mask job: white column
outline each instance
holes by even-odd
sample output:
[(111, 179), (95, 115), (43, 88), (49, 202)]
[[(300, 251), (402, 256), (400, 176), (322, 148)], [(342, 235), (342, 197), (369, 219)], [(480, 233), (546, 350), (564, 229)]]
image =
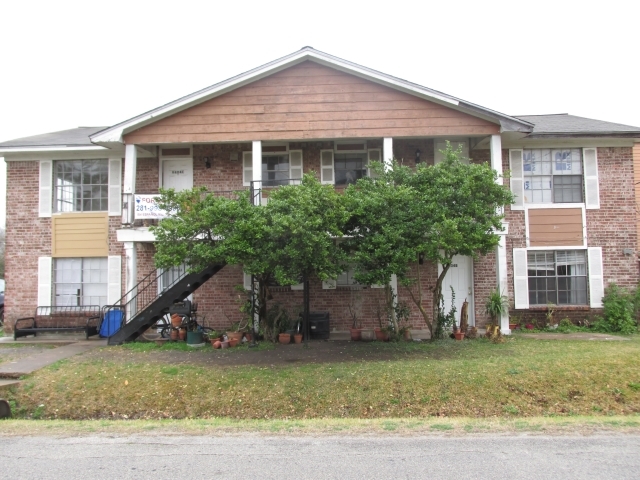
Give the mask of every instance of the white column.
[(392, 168), (393, 154), (393, 139), (390, 137), (385, 137), (383, 140), (383, 161), (385, 166), (385, 170), (388, 170)]
[(261, 204), (262, 174), (262, 152), (261, 141), (252, 141), (252, 163), (253, 185), (256, 190), (261, 194), (254, 196), (254, 204), (259, 205)]
[(135, 193), (136, 178), (137, 160), (137, 153), (136, 146), (128, 144), (125, 147), (125, 159), (124, 178), (123, 193)]
[[(393, 139), (390, 137), (384, 137), (383, 140), (383, 160), (385, 171), (389, 171), (393, 168), (392, 163), (394, 157), (393, 154)], [(398, 298), (398, 288), (397, 275), (393, 274), (390, 281), (390, 286), (394, 295), (394, 306), (397, 306)]]
[[(500, 232), (500, 240), (496, 250), (496, 274), (497, 286), (501, 294), (508, 296), (506, 234), (507, 224), (503, 224), (504, 232)], [(498, 134), (491, 136), (490, 144), (491, 160), (491, 167), (498, 173), (498, 177), (496, 181), (499, 185), (503, 185), (502, 172), (503, 174), (502, 163), (502, 157), (501, 136)], [(500, 329), (503, 334), (510, 334), (509, 323), (509, 317), (508, 310), (502, 314), (500, 321)]]
[(131, 319), (132, 315), (137, 312), (135, 305), (129, 305), (129, 301), (135, 296), (137, 292), (133, 291), (134, 288), (137, 284), (137, 257), (136, 242), (125, 241), (127, 242), (123, 242), (125, 252), (126, 272), (126, 284), (127, 298), (126, 300), (128, 305), (126, 313), (126, 317), (127, 321)]

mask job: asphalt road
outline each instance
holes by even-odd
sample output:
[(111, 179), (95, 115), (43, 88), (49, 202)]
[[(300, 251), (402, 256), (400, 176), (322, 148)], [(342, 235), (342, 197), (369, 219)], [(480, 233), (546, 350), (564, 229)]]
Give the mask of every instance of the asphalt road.
[(127, 479), (132, 478), (177, 479), (221, 478), (230, 479), (392, 479), (553, 479), (560, 478), (583, 479), (640, 479), (640, 435), (586, 436), (519, 436), (407, 437), (392, 436), (332, 437), (270, 437), (255, 435), (208, 437), (194, 436), (101, 436), (91, 437), (0, 437), (0, 477), (10, 479)]

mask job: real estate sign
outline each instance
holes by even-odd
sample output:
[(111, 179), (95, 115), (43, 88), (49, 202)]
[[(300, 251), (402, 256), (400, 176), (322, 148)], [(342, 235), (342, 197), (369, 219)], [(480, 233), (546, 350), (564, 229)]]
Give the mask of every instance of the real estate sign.
[(157, 201), (160, 197), (160, 195), (143, 195), (135, 194), (135, 200), (134, 219), (162, 219), (168, 217), (167, 212), (159, 207)]

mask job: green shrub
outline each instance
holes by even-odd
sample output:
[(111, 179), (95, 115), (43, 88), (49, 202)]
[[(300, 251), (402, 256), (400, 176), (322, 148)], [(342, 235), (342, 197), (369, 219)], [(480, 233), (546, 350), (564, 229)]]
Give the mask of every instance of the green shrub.
[(637, 323), (634, 316), (635, 306), (635, 295), (613, 283), (607, 287), (603, 299), (604, 317), (598, 320), (594, 325), (594, 330), (607, 333), (610, 332), (617, 332), (625, 334), (629, 334), (634, 333), (637, 329)]

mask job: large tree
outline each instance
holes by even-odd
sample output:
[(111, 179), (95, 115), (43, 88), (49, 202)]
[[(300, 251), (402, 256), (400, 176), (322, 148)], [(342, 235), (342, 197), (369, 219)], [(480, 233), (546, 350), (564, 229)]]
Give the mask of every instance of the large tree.
[(215, 263), (241, 264), (245, 272), (254, 276), (258, 282), (258, 311), (261, 322), (266, 319), (269, 282), (274, 279), (281, 285), (293, 285), (314, 275), (322, 280), (335, 277), (344, 269), (343, 252), (336, 245), (335, 238), (341, 236), (347, 216), (342, 199), (331, 186), (322, 185), (313, 175), (305, 175), (300, 185), (287, 185), (270, 190), (267, 205), (253, 205), (247, 192), (240, 192), (237, 199), (229, 199), (201, 189), (196, 189), (177, 193), (171, 190), (162, 191), (161, 206), (171, 213), (169, 218), (162, 220), (154, 230), (157, 241), (156, 265), (163, 268), (186, 263), (193, 272)]
[[(461, 161), (461, 150), (454, 151), (448, 142), (442, 161), (434, 166), (420, 165), (414, 170), (395, 162), (387, 172), (378, 166), (378, 178), (364, 179), (347, 191), (352, 216), (349, 233), (351, 239), (348, 244), (355, 252), (354, 258), (359, 278), (366, 281), (388, 282), (392, 274), (397, 274), (399, 283), (406, 287), (430, 331), (432, 339), (436, 338), (443, 281), (455, 255), (467, 255), (475, 258), (488, 253), (499, 244), (498, 232), (502, 227), (503, 207), (513, 201), (512, 192), (497, 183), (497, 173), (487, 164), (468, 164)], [(432, 288), (432, 313), (428, 312), (423, 301), (424, 297), (420, 280), (421, 269), (419, 257), (442, 267)], [(410, 268), (415, 263), (418, 279), (410, 276)]]

